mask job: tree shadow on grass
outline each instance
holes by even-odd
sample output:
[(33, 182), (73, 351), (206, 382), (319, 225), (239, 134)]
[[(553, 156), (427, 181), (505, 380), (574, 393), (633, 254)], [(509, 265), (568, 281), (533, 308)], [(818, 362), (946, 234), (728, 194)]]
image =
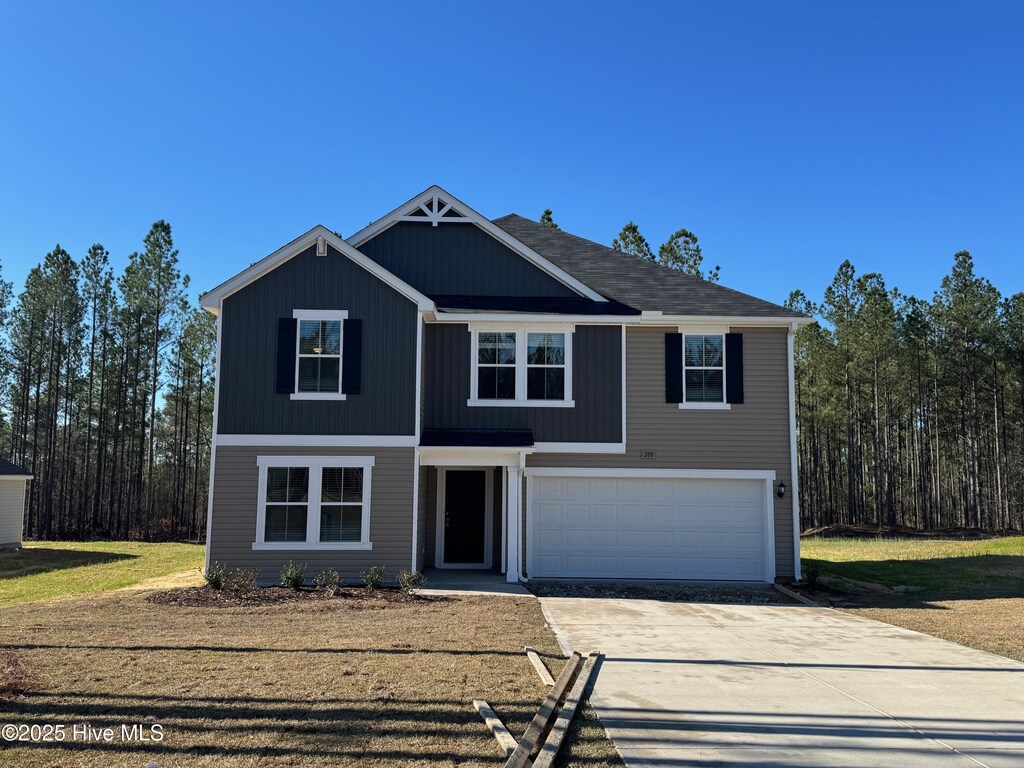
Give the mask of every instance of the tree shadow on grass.
[(821, 568), (824, 583), (856, 601), (858, 607), (909, 607), (942, 609), (932, 603), (948, 600), (976, 600), (1008, 598), (1024, 598), (1024, 556), (983, 554), (968, 556), (905, 560), (863, 560), (843, 562), (803, 558), (804, 572), (813, 567)]
[(73, 550), (39, 547), (31, 547), (16, 552), (12, 551), (0, 552), (0, 580), (11, 579), (29, 575), (35, 575), (60, 570), (84, 566), (103, 564), (133, 559), (137, 559), (137, 555), (124, 553), (81, 550)]

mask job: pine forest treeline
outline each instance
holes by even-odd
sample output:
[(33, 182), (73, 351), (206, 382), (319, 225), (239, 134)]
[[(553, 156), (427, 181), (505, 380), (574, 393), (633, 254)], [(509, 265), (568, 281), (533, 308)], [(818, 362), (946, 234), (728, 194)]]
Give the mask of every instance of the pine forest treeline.
[(925, 529), (970, 528), (1020, 531), (1024, 526), (1024, 292), (1004, 298), (990, 281), (975, 274), (972, 255), (962, 250), (931, 300), (918, 299), (887, 287), (880, 273), (857, 274), (850, 262), (843, 262), (819, 305), (810, 302), (800, 290), (790, 295), (789, 304), (818, 318), (819, 324), (799, 330), (796, 341), (796, 384), (801, 515), (804, 529), (836, 524)]
[(10, 284), (0, 279), (0, 397), (0, 454), (31, 471), (25, 526), (26, 538), (196, 539), (204, 534), (213, 400), (215, 318), (187, 302), (189, 278), (180, 272), (169, 223), (157, 221), (144, 240), (142, 250), (131, 254), (121, 275), (114, 277), (105, 248), (95, 244), (77, 261), (59, 245), (28, 273), (22, 293), (13, 297)]
[[(26, 538), (197, 539), (204, 535), (214, 386), (215, 318), (187, 302), (189, 278), (180, 271), (169, 224), (156, 222), (121, 274), (115, 277), (104, 246), (94, 245), (78, 260), (58, 245), (27, 276), (23, 290), (16, 296), (0, 270), (0, 453), (30, 470)], [(787, 303), (819, 320), (798, 332), (795, 343), (801, 521), (804, 529), (835, 524), (934, 529), (967, 527), (995, 530), (1024, 530), (1024, 292), (1004, 298), (988, 280), (977, 275), (969, 252), (956, 253), (952, 270), (929, 301), (887, 287), (880, 273), (859, 274), (845, 261), (817, 304), (795, 290)]]

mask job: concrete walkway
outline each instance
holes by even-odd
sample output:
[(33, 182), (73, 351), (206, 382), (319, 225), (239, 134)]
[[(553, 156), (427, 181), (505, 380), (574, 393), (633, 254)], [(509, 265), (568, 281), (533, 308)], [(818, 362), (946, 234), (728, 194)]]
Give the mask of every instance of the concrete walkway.
[(1012, 768), (1024, 767), (1024, 664), (917, 633), (822, 607), (678, 604), (644, 600), (545, 598), (541, 601), (562, 642), (581, 652), (597, 649), (605, 653), (592, 700), (607, 731), (629, 766), (755, 766), (762, 767), (859, 766), (878, 768)]
[(498, 595), (528, 597), (532, 594), (518, 583), (508, 583), (504, 575), (496, 572), (480, 569), (446, 569), (428, 568), (423, 572), (427, 579), (426, 585), (422, 591), (423, 595)]

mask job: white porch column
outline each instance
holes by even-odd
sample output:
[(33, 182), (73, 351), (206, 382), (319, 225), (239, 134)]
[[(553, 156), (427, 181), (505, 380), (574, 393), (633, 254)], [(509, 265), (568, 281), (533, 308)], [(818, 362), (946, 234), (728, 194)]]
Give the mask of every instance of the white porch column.
[(519, 466), (508, 466), (506, 478), (507, 528), (506, 534), (507, 552), (507, 559), (506, 580), (510, 583), (517, 583), (520, 577), (521, 563), (520, 543), (522, 527), (522, 493), (523, 469)]

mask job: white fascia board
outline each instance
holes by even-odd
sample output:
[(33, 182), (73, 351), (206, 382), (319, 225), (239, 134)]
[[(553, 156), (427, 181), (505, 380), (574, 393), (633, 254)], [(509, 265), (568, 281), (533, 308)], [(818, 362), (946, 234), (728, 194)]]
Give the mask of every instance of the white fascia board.
[(9, 480), (7, 481), (16, 480), (25, 481), (33, 479), (34, 476), (31, 474), (8, 474), (4, 475), (0, 475), (0, 481)]
[(797, 328), (817, 323), (813, 318), (803, 317), (781, 316), (776, 317), (704, 315), (678, 315), (661, 314), (655, 315), (644, 313), (638, 317), (638, 322), (643, 325), (670, 326), (684, 326), (688, 327), (703, 326), (758, 327), (756, 326), (773, 327)]
[(469, 313), (437, 312), (431, 322), (440, 323), (488, 323), (505, 327), (517, 324), (535, 324), (539, 323), (561, 325), (587, 324), (594, 325), (607, 325), (640, 324), (640, 315), (580, 315), (558, 314), (537, 314), (512, 312), (490, 313)]
[(456, 466), (489, 467), (497, 466), (516, 467), (521, 465), (523, 455), (533, 453), (534, 449), (529, 447), (451, 446), (420, 446), (420, 466)]
[(599, 454), (623, 454), (627, 451), (624, 443), (572, 442), (537, 442), (534, 446), (536, 453), (568, 453)]
[(606, 303), (607, 299), (561, 268), (521, 242), (460, 200), (437, 185), (433, 185), (423, 192), (349, 237), (348, 242), (356, 248), (399, 221), (410, 210), (416, 209), (436, 195), (444, 198), (446, 202), (458, 209), (461, 214), (489, 234), (551, 276), (577, 293), (594, 301)]
[(243, 288), (316, 243), (321, 237), (335, 249), (416, 304), (419, 311), (433, 311), (435, 307), (432, 300), (356, 249), (322, 225), (317, 226), (200, 297), (200, 305), (213, 314), (218, 314), (222, 300)]
[(700, 469), (655, 469), (633, 468), (599, 468), (595, 467), (583, 468), (557, 467), (527, 467), (525, 471), (527, 476), (586, 477), (656, 478), (667, 479), (728, 479), (773, 481), (777, 475), (774, 470), (722, 470)]
[(215, 436), (214, 444), (218, 446), (266, 446), (289, 447), (351, 447), (355, 448), (392, 447), (415, 448), (418, 442), (415, 436), (336, 435), (272, 435), (250, 434), (220, 434)]

